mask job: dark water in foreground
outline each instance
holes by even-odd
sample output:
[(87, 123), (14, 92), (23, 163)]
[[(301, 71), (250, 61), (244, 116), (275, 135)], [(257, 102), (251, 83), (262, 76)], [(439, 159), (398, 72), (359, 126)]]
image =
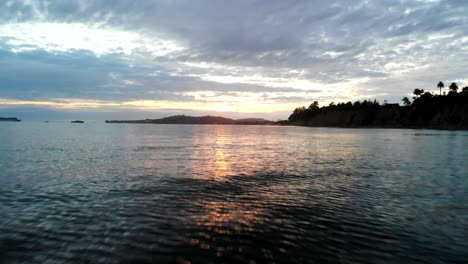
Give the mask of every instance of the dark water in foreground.
[(468, 132), (433, 131), (429, 130), (340, 129), (252, 126), (222, 126), (37, 123), (1, 123), (0, 128), (0, 263), (321, 263), (326, 262), (361, 263), (466, 263), (468, 254)]

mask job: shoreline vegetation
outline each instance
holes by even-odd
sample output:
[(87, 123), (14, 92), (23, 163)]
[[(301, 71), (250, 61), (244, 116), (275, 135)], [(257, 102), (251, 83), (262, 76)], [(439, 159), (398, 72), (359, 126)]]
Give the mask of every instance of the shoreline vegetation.
[(289, 125), (319, 127), (338, 127), (361, 128), (416, 128), (458, 130), (468, 130), (468, 86), (463, 88), (459, 93), (457, 84), (454, 81), (449, 87), (449, 92), (442, 93), (443, 83), (439, 82), (437, 86), (440, 90), (439, 95), (416, 88), (413, 92), (414, 96), (412, 101), (407, 97), (402, 97), (403, 106), (396, 104), (380, 104), (376, 100), (372, 101), (368, 100), (335, 104), (332, 102), (327, 106), (319, 107), (319, 103), (315, 101), (308, 107), (300, 107), (296, 108), (285, 123)]

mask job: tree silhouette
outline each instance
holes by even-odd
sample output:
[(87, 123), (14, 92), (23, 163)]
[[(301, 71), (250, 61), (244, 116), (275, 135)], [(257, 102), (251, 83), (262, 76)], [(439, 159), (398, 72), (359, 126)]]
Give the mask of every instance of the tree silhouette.
[(313, 110), (319, 109), (319, 103), (318, 101), (314, 101), (308, 108), (308, 109)]
[(458, 89), (458, 87), (456, 83), (454, 82), (452, 82), (449, 87), (450, 91), (454, 93), (456, 93)]
[(403, 97), (403, 99), (402, 100), (404, 105), (406, 106), (411, 105), (411, 103), (409, 99), (407, 98), (409, 97)]
[(416, 88), (415, 90), (414, 88), (413, 94), (417, 96), (419, 96), (423, 94), (424, 93), (424, 89), (422, 89)]
[(443, 95), (441, 94), (441, 90), (444, 86), (444, 85), (442, 81), (438, 81), (440, 82), (437, 84), (437, 86), (440, 90), (440, 95)]
[[(407, 97), (402, 97), (403, 106), (398, 106), (398, 104), (385, 104), (381, 106), (376, 100), (367, 100), (343, 103), (344, 102), (332, 103), (326, 106), (319, 107), (319, 103), (316, 101), (310, 104), (308, 108), (302, 107), (296, 108), (289, 118), (289, 122), (294, 125), (360, 127), (365, 126), (380, 127), (414, 127), (429, 128), (452, 129), (468, 129), (468, 85), (460, 89), (454, 81), (448, 87), (450, 92), (445, 97), (445, 93), (438, 96), (431, 92), (427, 92), (419, 88), (413, 89), (414, 101)], [(440, 82), (436, 85), (441, 89), (444, 87), (444, 83)]]
[(468, 95), (468, 86), (467, 86), (463, 87), (461, 94), (462, 93), (464, 95)]

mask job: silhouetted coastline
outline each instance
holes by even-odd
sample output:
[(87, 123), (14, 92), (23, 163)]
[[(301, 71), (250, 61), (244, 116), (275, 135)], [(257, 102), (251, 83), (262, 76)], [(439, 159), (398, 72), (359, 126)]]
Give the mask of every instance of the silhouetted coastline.
[(184, 115), (178, 115), (157, 119), (131, 120), (106, 120), (105, 123), (126, 123), (149, 124), (215, 124), (238, 125), (259, 125), (274, 124), (274, 122), (267, 120), (258, 118), (236, 119), (238, 120), (216, 116), (206, 116), (196, 117)]
[(299, 107), (295, 109), (288, 119), (275, 122), (259, 118), (233, 119), (217, 116), (204, 116), (196, 117), (184, 115), (179, 115), (156, 119), (132, 120), (105, 120), (106, 123), (164, 124), (214, 124), (237, 125), (286, 125), (299, 126), (322, 127), (365, 128), (409, 128), (459, 130), (468, 130), (468, 87), (464, 87), (460, 93), (455, 82), (449, 86), (449, 92), (442, 94), (443, 82), (438, 82), (437, 87), (441, 90), (439, 95), (419, 89), (413, 91), (414, 96), (412, 102), (408, 97), (403, 97), (403, 107), (396, 103), (390, 104), (386, 103), (382, 104), (375, 100), (368, 100), (335, 104), (333, 102), (326, 106), (319, 107), (319, 103), (315, 101), (308, 107)]
[[(376, 100), (372, 101), (368, 100), (335, 104), (331, 103), (327, 106), (320, 107), (317, 101), (313, 102), (309, 107), (297, 107), (285, 123), (290, 125), (320, 127), (381, 128), (416, 128), (437, 129), (460, 130), (468, 130), (468, 87), (464, 87), (461, 92), (458, 92), (458, 87), (455, 82), (449, 86), (450, 92), (437, 95), (430, 92), (426, 92), (422, 89), (414, 89), (414, 94), (413, 101), (406, 97), (402, 99), (404, 105), (394, 104), (380, 104)], [(436, 87), (443, 88), (443, 83), (440, 82)]]

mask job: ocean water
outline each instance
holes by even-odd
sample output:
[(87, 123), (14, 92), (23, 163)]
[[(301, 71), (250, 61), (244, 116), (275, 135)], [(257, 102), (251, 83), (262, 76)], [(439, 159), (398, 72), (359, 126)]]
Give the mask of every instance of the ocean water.
[(465, 263), (468, 259), (468, 131), (403, 130), (397, 129), (348, 129), (262, 126), (183, 125), (32, 123), (0, 123), (0, 263), (325, 263)]

